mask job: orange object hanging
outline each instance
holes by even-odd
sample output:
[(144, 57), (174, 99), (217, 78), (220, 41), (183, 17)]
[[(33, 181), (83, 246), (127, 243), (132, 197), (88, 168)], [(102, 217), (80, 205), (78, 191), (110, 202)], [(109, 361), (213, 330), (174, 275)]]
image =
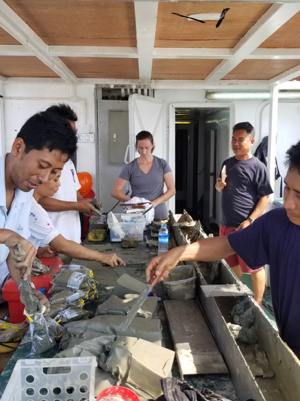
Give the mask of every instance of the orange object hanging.
[(77, 172), (78, 179), (81, 186), (81, 187), (79, 190), (80, 194), (84, 197), (91, 191), (93, 183), (93, 180), (91, 174), (87, 172), (79, 172), (78, 174)]

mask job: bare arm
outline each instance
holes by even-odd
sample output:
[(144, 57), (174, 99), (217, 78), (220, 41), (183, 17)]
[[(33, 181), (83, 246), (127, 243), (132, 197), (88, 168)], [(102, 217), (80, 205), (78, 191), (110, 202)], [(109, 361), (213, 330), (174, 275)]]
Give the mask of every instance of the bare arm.
[(155, 207), (165, 202), (169, 199), (176, 194), (175, 184), (172, 172), (169, 172), (164, 175), (164, 181), (166, 185), (167, 189), (167, 191), (162, 195), (158, 198), (154, 200), (151, 202), (154, 207)]
[(125, 180), (119, 177), (116, 180), (111, 192), (111, 196), (115, 198), (120, 201), (126, 202), (131, 199), (129, 196), (125, 195), (122, 191), (128, 181)]
[(24, 279), (27, 279), (31, 272), (31, 268), (34, 258), (36, 254), (36, 250), (31, 243), (12, 230), (0, 229), (0, 243), (4, 244), (9, 248), (10, 256), (12, 259), (12, 264), (15, 269), (19, 269), (20, 271), (15, 273), (22, 276), (24, 275)]
[[(254, 220), (261, 216), (269, 203), (270, 196), (268, 195), (261, 197), (257, 203), (257, 204), (255, 208), (249, 217)], [(237, 229), (237, 230), (245, 228), (251, 224), (249, 220), (247, 218), (245, 221), (241, 223)]]
[[(78, 202), (74, 202), (64, 201), (49, 197), (41, 197), (38, 202), (45, 210), (49, 211), (53, 211), (57, 212), (62, 211), (76, 211), (84, 213), (90, 213), (95, 212), (95, 210), (91, 203), (93, 201), (90, 199), (85, 199), (81, 197), (82, 198), (76, 201)], [(77, 200), (78, 198), (78, 191), (77, 193)]]
[(56, 252), (64, 254), (72, 258), (76, 258), (78, 259), (95, 261), (106, 264), (110, 265), (111, 267), (115, 267), (120, 266), (125, 264), (122, 259), (115, 254), (104, 254), (94, 250), (85, 247), (75, 242), (67, 240), (60, 234), (52, 240), (49, 245), (53, 248)]
[(235, 253), (229, 243), (227, 236), (218, 237), (203, 239), (192, 244), (177, 247), (167, 252), (153, 258), (146, 269), (146, 277), (150, 279), (153, 275), (158, 276), (165, 270), (160, 280), (159, 281), (168, 276), (168, 272), (180, 262), (183, 261), (212, 261), (219, 260)]
[(77, 192), (77, 201), (80, 201), (84, 199), (80, 192), (78, 190)]

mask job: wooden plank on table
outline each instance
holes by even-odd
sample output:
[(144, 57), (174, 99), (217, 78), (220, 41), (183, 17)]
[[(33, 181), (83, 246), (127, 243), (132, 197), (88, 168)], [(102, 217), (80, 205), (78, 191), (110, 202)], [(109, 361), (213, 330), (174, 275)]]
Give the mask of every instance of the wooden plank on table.
[(166, 300), (164, 304), (172, 337), (181, 376), (182, 380), (184, 375), (220, 373), (228, 373), (228, 370), (207, 324), (197, 303), (195, 300)]
[(216, 285), (202, 285), (201, 288), (204, 293), (205, 297), (211, 297), (230, 296), (234, 296), (253, 295), (253, 292), (246, 285), (242, 284), (220, 284)]

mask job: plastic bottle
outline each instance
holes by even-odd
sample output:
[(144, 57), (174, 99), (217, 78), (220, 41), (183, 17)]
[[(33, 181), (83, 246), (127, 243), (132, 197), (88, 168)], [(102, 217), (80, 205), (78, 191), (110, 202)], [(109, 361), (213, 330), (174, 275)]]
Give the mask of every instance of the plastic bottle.
[(159, 229), (158, 246), (158, 255), (159, 255), (167, 251), (168, 251), (169, 234), (168, 231), (167, 226), (166, 224), (162, 224), (160, 230)]

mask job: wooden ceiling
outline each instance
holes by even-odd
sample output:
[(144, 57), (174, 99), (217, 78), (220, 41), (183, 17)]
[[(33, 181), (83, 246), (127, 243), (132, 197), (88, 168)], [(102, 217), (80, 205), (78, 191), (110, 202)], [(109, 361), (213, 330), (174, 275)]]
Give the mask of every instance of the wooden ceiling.
[[(198, 87), (206, 88), (239, 85), (258, 88), (297, 79), (300, 74), (300, 2), (291, 0), (270, 2), (262, 0), (256, 2), (231, 0), (226, 2), (200, 0), (196, 1), (146, 1), (50, 0), (0, 0), (0, 80), (7, 81), (19, 78), (56, 78), (71, 84), (86, 82), (105, 85), (132, 85), (155, 88)], [(216, 28), (217, 20), (210, 20), (207, 14), (220, 15), (224, 8), (229, 8), (220, 26)], [(203, 19), (205, 23), (182, 17), (173, 13)]]

